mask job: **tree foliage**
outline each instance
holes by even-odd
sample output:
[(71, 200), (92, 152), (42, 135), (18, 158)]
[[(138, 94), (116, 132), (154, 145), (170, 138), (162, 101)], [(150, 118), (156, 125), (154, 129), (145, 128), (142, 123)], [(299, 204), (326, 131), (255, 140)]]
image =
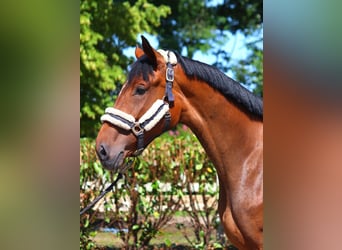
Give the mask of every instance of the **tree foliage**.
[(246, 35), (250, 35), (256, 30), (261, 28), (262, 20), (262, 1), (258, 0), (226, 0), (219, 4), (215, 5), (212, 0), (203, 1), (193, 0), (177, 0), (173, 1), (161, 0), (150, 0), (155, 4), (159, 3), (168, 4), (173, 12), (162, 20), (162, 24), (158, 32), (158, 37), (161, 47), (172, 48), (179, 51), (186, 50), (186, 56), (192, 58), (195, 52), (199, 50), (205, 52), (213, 48), (217, 45), (222, 45), (227, 39), (227, 31), (234, 33), (239, 31)]
[(263, 51), (257, 46), (255, 42), (247, 45), (250, 50), (249, 54), (247, 58), (243, 60), (239, 60), (238, 63), (232, 66), (232, 69), (235, 74), (235, 79), (245, 85), (252, 87), (255, 94), (259, 96), (263, 97)]

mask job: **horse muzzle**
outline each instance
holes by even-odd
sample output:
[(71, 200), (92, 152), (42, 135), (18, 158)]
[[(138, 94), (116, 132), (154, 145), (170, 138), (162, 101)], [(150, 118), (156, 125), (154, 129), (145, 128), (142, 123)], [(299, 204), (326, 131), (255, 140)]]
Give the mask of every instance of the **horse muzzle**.
[(96, 152), (99, 159), (103, 167), (109, 170), (117, 172), (121, 167), (123, 164), (125, 158), (125, 154), (124, 150), (109, 150), (108, 146), (105, 144), (98, 144), (96, 148)]

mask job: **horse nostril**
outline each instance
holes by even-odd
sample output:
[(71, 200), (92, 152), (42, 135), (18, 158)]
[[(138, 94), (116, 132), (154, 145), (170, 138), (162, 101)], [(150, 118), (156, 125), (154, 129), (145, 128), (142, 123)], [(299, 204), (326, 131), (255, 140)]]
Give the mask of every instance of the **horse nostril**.
[(108, 158), (108, 154), (106, 148), (102, 143), (99, 148), (98, 153), (100, 160), (102, 160), (102, 161), (107, 159)]
[(108, 155), (107, 154), (107, 153), (103, 145), (99, 146), (101, 147), (100, 150), (100, 154), (104, 156)]

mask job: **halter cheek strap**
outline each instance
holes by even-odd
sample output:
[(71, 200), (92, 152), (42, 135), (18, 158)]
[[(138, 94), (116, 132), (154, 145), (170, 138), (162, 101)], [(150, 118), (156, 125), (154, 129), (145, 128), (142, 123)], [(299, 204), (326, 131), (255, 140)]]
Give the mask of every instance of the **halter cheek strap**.
[(163, 56), (166, 63), (167, 68), (166, 69), (166, 83), (165, 96), (171, 107), (173, 106), (174, 102), (174, 97), (172, 91), (173, 84), (174, 78), (174, 71), (173, 66), (177, 64), (177, 59), (176, 55), (173, 52), (169, 51), (159, 50), (157, 51)]
[(172, 65), (169, 63), (167, 63), (166, 76), (166, 84), (165, 95), (167, 99), (171, 106), (173, 106), (174, 102), (174, 97), (172, 91), (174, 76), (174, 71)]
[(144, 149), (144, 132), (150, 130), (155, 127), (162, 118), (165, 118), (165, 126), (164, 130), (167, 130), (170, 124), (171, 120), (171, 115), (169, 111), (169, 103), (172, 108), (174, 101), (174, 97), (172, 91), (173, 82), (174, 78), (174, 74), (173, 65), (177, 64), (177, 59), (174, 53), (169, 51), (159, 50), (157, 51), (163, 56), (165, 60), (167, 65), (166, 74), (166, 84), (165, 95), (164, 100), (157, 99), (149, 109), (140, 117), (138, 121), (131, 115), (112, 107), (106, 108), (105, 113), (100, 119), (102, 123), (107, 121), (113, 125), (128, 131), (132, 131), (137, 138), (137, 149), (132, 155), (136, 156), (140, 155)]

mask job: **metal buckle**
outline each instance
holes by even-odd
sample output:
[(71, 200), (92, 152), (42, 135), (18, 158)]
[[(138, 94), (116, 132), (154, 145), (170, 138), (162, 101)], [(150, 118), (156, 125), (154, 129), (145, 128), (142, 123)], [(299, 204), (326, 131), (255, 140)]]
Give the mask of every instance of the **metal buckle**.
[(166, 80), (171, 82), (174, 81), (174, 72), (173, 68), (172, 68), (168, 66), (166, 70)]
[(132, 128), (131, 127), (133, 133), (137, 136), (138, 136), (143, 133), (144, 130), (143, 129), (137, 121)]

